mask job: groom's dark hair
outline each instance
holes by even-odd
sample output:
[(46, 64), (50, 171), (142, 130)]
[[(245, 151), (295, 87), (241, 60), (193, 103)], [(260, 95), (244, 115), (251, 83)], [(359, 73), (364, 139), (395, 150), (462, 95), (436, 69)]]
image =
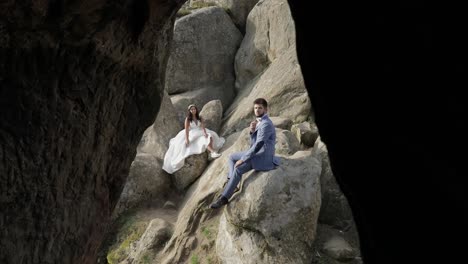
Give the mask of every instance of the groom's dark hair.
[(268, 105), (268, 104), (266, 100), (263, 98), (258, 98), (254, 100), (253, 104), (260, 104), (264, 106), (266, 109)]

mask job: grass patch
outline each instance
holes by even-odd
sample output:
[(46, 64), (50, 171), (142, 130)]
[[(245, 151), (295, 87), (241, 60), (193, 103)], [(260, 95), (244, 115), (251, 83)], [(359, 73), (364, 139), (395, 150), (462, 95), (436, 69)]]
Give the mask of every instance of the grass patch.
[(193, 256), (192, 254), (191, 260), (191, 264), (199, 264), (200, 263), (197, 255), (195, 253)]
[(152, 262), (152, 257), (149, 253), (145, 253), (142, 257), (140, 263), (145, 264), (151, 264)]
[(213, 235), (211, 231), (208, 227), (202, 227), (202, 232), (205, 237), (210, 240), (212, 239), (212, 235)]
[(121, 262), (128, 257), (129, 249), (132, 244), (140, 239), (146, 229), (147, 225), (147, 221), (138, 221), (135, 215), (131, 214), (126, 214), (116, 221), (118, 226), (116, 229), (117, 234), (114, 241), (108, 251), (107, 256), (107, 260), (109, 264), (116, 264)]

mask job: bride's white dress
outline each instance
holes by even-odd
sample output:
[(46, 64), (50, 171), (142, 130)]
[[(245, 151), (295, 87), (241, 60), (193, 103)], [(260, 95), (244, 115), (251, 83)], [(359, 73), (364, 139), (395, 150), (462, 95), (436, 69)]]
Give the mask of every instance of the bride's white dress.
[(171, 174), (183, 167), (185, 158), (191, 155), (203, 153), (206, 149), (210, 142), (210, 138), (213, 138), (213, 148), (217, 151), (224, 145), (225, 141), (224, 137), (219, 137), (216, 132), (205, 128), (208, 135), (208, 137), (205, 137), (199, 121), (198, 122), (192, 121), (189, 128), (189, 144), (190, 145), (186, 146), (185, 141), (185, 129), (181, 130), (175, 137), (170, 140), (169, 144), (169, 148), (164, 157), (163, 169), (170, 174)]

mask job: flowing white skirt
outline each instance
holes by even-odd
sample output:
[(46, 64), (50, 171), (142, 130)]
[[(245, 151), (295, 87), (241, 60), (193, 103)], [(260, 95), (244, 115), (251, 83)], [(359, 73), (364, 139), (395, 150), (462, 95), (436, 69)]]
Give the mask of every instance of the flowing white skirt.
[(209, 137), (205, 137), (202, 128), (194, 128), (189, 131), (189, 146), (186, 146), (185, 141), (185, 129), (181, 130), (175, 137), (170, 140), (169, 144), (169, 148), (164, 157), (163, 169), (170, 174), (171, 174), (183, 167), (185, 158), (191, 155), (203, 153), (206, 149), (210, 142), (210, 138), (213, 138), (213, 148), (217, 151), (224, 145), (225, 141), (224, 137), (219, 137), (216, 132), (206, 129), (208, 136)]

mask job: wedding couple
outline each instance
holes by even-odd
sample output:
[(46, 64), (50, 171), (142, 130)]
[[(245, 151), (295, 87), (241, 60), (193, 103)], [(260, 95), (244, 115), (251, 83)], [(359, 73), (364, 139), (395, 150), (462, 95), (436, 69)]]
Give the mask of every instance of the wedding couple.
[[(276, 133), (275, 128), (267, 113), (268, 109), (268, 104), (266, 100), (262, 98), (258, 98), (253, 103), (253, 111), (257, 119), (250, 123), (250, 148), (246, 151), (231, 154), (228, 161), (229, 169), (225, 186), (222, 195), (209, 207), (216, 209), (226, 205), (236, 189), (240, 181), (243, 174), (251, 170), (260, 171), (266, 171), (274, 169), (279, 163), (279, 158), (274, 156), (275, 152)], [(202, 153), (207, 148), (211, 151), (212, 158), (216, 158), (221, 155), (216, 152), (225, 142), (224, 138), (219, 137), (216, 133), (204, 127), (202, 119), (198, 115), (198, 111), (195, 106), (191, 105), (188, 109), (190, 114), (186, 117), (185, 128), (175, 138), (171, 139), (169, 149), (165, 156), (163, 168), (170, 174), (182, 167), (185, 159), (189, 155)], [(185, 134), (185, 145), (183, 139)], [(186, 155), (188, 152), (193, 154)], [(210, 140), (202, 140), (204, 138)]]

